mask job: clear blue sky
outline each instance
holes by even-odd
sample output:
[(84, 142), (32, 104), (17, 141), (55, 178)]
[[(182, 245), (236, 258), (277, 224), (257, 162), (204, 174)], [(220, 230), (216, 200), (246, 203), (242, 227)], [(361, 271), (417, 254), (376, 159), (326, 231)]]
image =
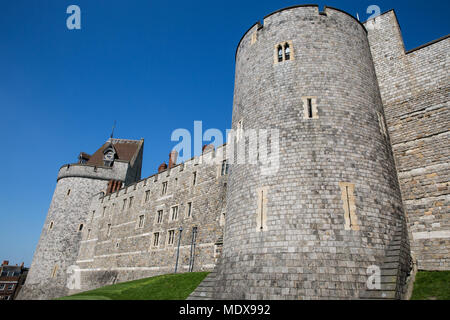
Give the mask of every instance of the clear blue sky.
[[(254, 23), (273, 11), (303, 2), (296, 1), (240, 0), (215, 1), (59, 0), (0, 0), (0, 133), (2, 138), (0, 164), (1, 172), (0, 197), (0, 260), (8, 259), (12, 263), (31, 263), (56, 183), (56, 175), (61, 165), (74, 162), (80, 150), (92, 154), (109, 136), (113, 122), (117, 118), (116, 137), (134, 139), (145, 138), (143, 177), (153, 174), (160, 163), (167, 160), (168, 154), (176, 143), (170, 141), (171, 132), (178, 127), (193, 130), (193, 120), (202, 120), (204, 129), (217, 128), (223, 131), (230, 127), (234, 81), (234, 57), (236, 46), (244, 32)], [(424, 1), (318, 1), (319, 6), (327, 5), (339, 8), (354, 15), (358, 12), (362, 22), (367, 19), (366, 8), (372, 4), (378, 5), (383, 13), (394, 7), (400, 21), (406, 47), (410, 49), (449, 33), (449, 1)], [(66, 28), (66, 8), (73, 3), (81, 7), (82, 30), (71, 31)]]

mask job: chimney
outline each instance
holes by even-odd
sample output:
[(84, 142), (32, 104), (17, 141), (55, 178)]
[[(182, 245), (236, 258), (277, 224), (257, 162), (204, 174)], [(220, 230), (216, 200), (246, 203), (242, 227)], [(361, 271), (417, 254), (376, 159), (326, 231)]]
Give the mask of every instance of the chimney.
[(202, 149), (202, 153), (206, 153), (211, 151), (215, 149), (213, 144), (208, 144), (210, 145), (204, 145)]
[(2, 265), (7, 266), (9, 263), (9, 261), (5, 260), (4, 260), (2, 264)]
[(161, 164), (158, 168), (158, 173), (165, 171), (167, 168), (167, 164), (166, 166), (165, 162)]
[(175, 166), (176, 164), (178, 153), (176, 150), (172, 150), (169, 155), (169, 166), (168, 164), (169, 169)]

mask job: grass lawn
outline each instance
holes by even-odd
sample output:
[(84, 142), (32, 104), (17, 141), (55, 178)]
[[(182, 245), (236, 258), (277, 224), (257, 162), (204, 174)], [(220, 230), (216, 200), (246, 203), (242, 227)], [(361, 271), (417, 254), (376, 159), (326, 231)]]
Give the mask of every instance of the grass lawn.
[(128, 282), (120, 283), (103, 287), (89, 291), (78, 293), (74, 295), (55, 299), (58, 300), (185, 300), (195, 289), (206, 276), (210, 272), (194, 272), (190, 273), (168, 274)]
[(450, 271), (419, 271), (416, 276), (414, 284), (413, 292), (411, 300), (450, 300)]

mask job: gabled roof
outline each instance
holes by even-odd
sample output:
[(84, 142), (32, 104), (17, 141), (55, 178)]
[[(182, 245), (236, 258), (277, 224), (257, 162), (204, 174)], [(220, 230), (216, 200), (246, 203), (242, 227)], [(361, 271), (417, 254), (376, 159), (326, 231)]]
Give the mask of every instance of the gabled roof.
[(86, 163), (87, 165), (100, 166), (104, 166), (103, 157), (104, 159), (104, 152), (112, 143), (112, 145), (116, 152), (116, 160), (120, 160), (122, 161), (129, 162), (132, 166), (143, 144), (143, 139), (139, 140), (115, 139), (108, 139), (108, 141), (94, 153)]

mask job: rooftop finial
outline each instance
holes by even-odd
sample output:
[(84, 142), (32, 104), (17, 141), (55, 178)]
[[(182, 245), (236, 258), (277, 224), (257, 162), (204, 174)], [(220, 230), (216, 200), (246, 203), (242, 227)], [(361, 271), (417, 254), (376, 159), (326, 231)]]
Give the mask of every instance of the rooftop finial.
[(112, 130), (110, 138), (113, 139), (114, 130), (116, 126), (116, 120), (114, 120), (114, 124)]

